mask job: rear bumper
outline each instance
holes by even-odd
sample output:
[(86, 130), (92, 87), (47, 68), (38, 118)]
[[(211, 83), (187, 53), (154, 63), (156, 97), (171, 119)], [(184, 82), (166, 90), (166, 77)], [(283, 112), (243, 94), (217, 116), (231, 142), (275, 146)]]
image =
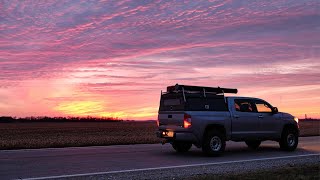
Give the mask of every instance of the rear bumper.
[(186, 141), (195, 143), (197, 142), (197, 138), (195, 137), (193, 133), (189, 132), (172, 132), (174, 133), (173, 137), (168, 137), (164, 135), (163, 136), (163, 132), (167, 132), (168, 131), (160, 130), (156, 132), (157, 137), (162, 138), (164, 138), (170, 141)]

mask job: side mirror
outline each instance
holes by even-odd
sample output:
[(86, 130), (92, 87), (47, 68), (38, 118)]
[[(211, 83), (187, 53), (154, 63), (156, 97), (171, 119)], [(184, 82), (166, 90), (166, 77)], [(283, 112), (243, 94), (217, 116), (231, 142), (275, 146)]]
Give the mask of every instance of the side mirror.
[(272, 111), (274, 114), (278, 113), (278, 108), (277, 107), (273, 107), (272, 110)]

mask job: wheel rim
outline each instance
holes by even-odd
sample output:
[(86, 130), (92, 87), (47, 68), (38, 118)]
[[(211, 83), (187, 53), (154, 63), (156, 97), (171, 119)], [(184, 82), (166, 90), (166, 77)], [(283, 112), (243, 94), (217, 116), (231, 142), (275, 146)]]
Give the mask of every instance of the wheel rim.
[(222, 146), (221, 139), (219, 137), (215, 136), (211, 138), (210, 143), (210, 148), (214, 151), (219, 151), (220, 150)]
[(290, 146), (291, 147), (295, 145), (296, 140), (295, 139), (295, 135), (293, 134), (289, 134), (287, 137), (287, 142), (288, 146)]

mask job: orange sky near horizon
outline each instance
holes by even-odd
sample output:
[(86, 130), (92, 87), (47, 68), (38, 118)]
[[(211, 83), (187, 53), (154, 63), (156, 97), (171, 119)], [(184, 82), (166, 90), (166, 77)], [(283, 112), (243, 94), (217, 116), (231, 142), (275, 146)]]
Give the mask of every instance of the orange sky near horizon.
[(47, 2), (7, 1), (2, 4), (0, 31), (0, 116), (81, 116), (114, 117), (131, 120), (156, 120), (161, 90), (176, 83), (189, 85), (216, 86), (239, 89), (237, 96), (257, 97), (266, 100), (281, 111), (290, 113), (300, 118), (320, 118), (320, 20), (319, 1), (271, 1), (266, 4), (262, 2), (214, 1), (123, 1), (106, 2), (101, 0), (91, 1), (80, 0), (76, 2), (68, 2), (62, 3), (53, 1)]

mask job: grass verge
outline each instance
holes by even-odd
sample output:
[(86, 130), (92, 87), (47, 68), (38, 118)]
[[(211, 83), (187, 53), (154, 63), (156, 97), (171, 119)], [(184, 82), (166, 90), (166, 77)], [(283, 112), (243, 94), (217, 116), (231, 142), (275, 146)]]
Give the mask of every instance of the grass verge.
[(319, 180), (320, 178), (320, 164), (318, 163), (316, 164), (309, 164), (302, 166), (284, 167), (279, 169), (265, 170), (261, 170), (250, 172), (242, 173), (238, 173), (226, 175), (216, 175), (210, 174), (202, 175), (198, 175), (187, 178), (185, 179), (188, 180), (213, 180), (218, 179), (216, 180), (227, 179), (232, 180), (243, 179), (254, 180), (252, 179), (267, 180), (272, 179), (291, 180), (295, 179), (306, 180), (304, 179), (313, 180)]

